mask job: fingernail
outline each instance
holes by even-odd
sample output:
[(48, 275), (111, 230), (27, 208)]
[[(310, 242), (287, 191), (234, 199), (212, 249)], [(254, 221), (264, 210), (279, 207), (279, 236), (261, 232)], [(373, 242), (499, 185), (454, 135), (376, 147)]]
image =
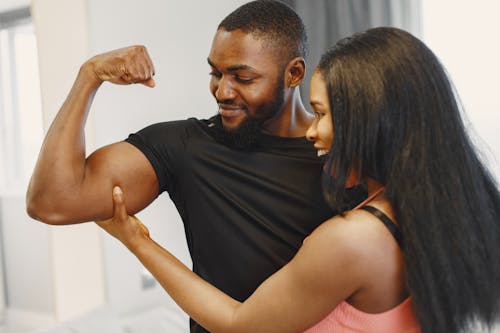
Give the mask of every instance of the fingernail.
[(113, 189), (113, 194), (117, 195), (121, 195), (122, 193), (122, 191), (120, 187), (119, 186), (115, 186)]

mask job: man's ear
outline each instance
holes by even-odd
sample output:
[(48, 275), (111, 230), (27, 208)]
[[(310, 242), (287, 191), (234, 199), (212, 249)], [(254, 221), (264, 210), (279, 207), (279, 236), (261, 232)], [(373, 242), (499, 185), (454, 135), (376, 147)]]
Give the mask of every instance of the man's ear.
[(296, 57), (289, 62), (286, 67), (285, 72), (285, 83), (287, 87), (295, 87), (299, 86), (305, 76), (306, 66), (304, 58), (300, 57)]

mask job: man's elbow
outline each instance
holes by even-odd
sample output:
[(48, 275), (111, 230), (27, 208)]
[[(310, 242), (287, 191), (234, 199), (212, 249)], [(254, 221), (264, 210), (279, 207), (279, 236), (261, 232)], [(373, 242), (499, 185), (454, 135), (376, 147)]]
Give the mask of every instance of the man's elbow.
[(57, 214), (51, 213), (32, 203), (27, 202), (27, 214), (33, 219), (40, 222), (51, 225), (60, 225), (65, 224), (62, 220), (58, 213)]
[(26, 197), (26, 209), (27, 213), (32, 219), (51, 225), (65, 225), (73, 223), (60, 211), (58, 211), (57, 206), (52, 205), (44, 202), (39, 198), (28, 193)]

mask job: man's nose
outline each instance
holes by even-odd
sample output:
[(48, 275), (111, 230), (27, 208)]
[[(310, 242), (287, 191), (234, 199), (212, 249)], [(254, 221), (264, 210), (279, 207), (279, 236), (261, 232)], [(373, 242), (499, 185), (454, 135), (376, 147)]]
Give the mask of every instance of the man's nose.
[(216, 89), (215, 94), (216, 99), (220, 102), (231, 100), (234, 100), (236, 96), (236, 93), (234, 89), (228, 79), (224, 77), (222, 77), (219, 81)]

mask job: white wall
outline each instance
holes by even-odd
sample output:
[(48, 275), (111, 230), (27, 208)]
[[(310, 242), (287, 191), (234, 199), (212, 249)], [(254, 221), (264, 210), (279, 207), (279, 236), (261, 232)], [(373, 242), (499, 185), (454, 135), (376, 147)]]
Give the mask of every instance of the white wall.
[[(5, 287), (4, 270), (5, 265), (3, 261), (4, 259), (3, 242), (0, 242), (0, 324), (4, 322), (6, 317), (6, 303), (5, 292), (6, 288), (3, 287)], [(2, 216), (3, 212), (2, 209), (2, 205), (0, 202), (0, 223), (2, 220)], [(1, 223), (0, 224), (0, 235), (4, 234), (3, 233), (2, 231), (3, 227)]]
[(440, 59), (448, 71), (457, 89), (466, 112), (467, 117), (471, 123), (470, 128), (480, 150), (500, 185), (500, 112), (499, 85), (498, 80), (500, 76), (500, 48), (499, 44), (500, 24), (498, 17), (500, 10), (500, 2), (491, 0), (466, 1), (446, 0), (423, 0), (423, 18), (424, 40)]
[(6, 279), (8, 284), (8, 301), (11, 308), (46, 314), (52, 314), (54, 310), (53, 287), (50, 269), (51, 264), (49, 254), (49, 234), (47, 228), (43, 225), (32, 221), (25, 213), (25, 207), (24, 196), (1, 197), (0, 203), (3, 238), (3, 245), (5, 252)]

